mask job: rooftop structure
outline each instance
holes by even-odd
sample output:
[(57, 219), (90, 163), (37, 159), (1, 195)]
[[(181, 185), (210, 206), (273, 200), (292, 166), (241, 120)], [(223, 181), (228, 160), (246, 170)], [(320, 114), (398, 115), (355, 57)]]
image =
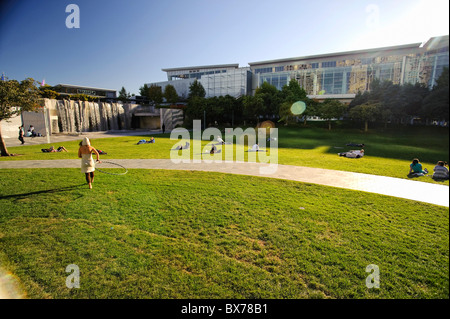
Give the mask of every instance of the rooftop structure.
[(103, 98), (108, 98), (115, 99), (117, 94), (116, 90), (100, 88), (82, 86), (65, 84), (58, 84), (54, 86), (55, 91), (62, 95), (69, 95), (67, 96), (78, 94), (84, 94), (96, 97)]

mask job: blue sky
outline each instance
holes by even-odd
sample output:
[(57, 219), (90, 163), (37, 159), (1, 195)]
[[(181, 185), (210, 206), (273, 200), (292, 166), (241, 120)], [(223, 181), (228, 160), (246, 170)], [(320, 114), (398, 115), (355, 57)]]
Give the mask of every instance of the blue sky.
[[(120, 90), (123, 85), (129, 93), (139, 94), (139, 88), (145, 83), (166, 81), (166, 74), (160, 69), (187, 66), (238, 63), (242, 67), (251, 62), (373, 48), (395, 45), (423, 42), (434, 36), (449, 35), (449, 0), (326, 0), (306, 1), (298, 0), (119, 0), (2, 0), (0, 15), (0, 70), (10, 79), (22, 80), (28, 77), (54, 85), (62, 83)], [(80, 12), (80, 28), (66, 28), (66, 7), (69, 3), (78, 5)]]

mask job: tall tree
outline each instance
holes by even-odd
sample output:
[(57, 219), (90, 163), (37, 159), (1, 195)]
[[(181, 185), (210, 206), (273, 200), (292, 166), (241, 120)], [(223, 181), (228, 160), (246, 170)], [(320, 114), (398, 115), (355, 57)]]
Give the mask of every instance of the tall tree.
[(255, 96), (259, 97), (263, 102), (263, 108), (262, 115), (270, 116), (279, 115), (279, 107), (282, 102), (282, 96), (275, 86), (268, 83), (269, 82), (264, 82), (260, 87), (256, 89)]
[(354, 119), (363, 121), (365, 125), (364, 126), (364, 131), (367, 132), (368, 130), (368, 123), (371, 122), (375, 121), (380, 115), (380, 111), (381, 107), (379, 102), (367, 101), (369, 102), (364, 103), (364, 104), (353, 107), (349, 112), (349, 116)]
[(119, 92), (119, 94), (118, 99), (122, 101), (122, 102), (126, 102), (129, 97), (130, 99), (130, 94), (128, 93), (127, 92), (125, 88), (123, 86)]
[(144, 84), (143, 86), (139, 88), (140, 96), (142, 96), (148, 98), (148, 92), (149, 88), (147, 84)]
[(199, 97), (203, 98), (206, 96), (206, 92), (202, 84), (197, 80), (196, 80), (190, 85), (189, 90), (188, 100), (189, 99), (193, 97)]
[(152, 84), (148, 89), (148, 97), (151, 102), (156, 105), (162, 103), (163, 99), (163, 94), (162, 89), (161, 87), (154, 84)]
[(333, 119), (337, 119), (341, 118), (344, 114), (348, 107), (347, 105), (343, 103), (338, 100), (330, 99), (325, 99), (325, 101), (318, 106), (318, 115), (323, 119), (328, 121), (328, 129), (331, 130), (331, 120)]
[(31, 78), (27, 78), (19, 83), (17, 80), (10, 80), (0, 81), (0, 146), (1, 156), (10, 156), (3, 139), (1, 131), (1, 121), (10, 119), (12, 117), (19, 114), (24, 111), (29, 111), (33, 110), (39, 106), (38, 103), (40, 98), (41, 98), (39, 90), (36, 86), (37, 82)]
[(179, 99), (179, 97), (176, 90), (174, 86), (170, 84), (169, 84), (165, 87), (164, 92), (164, 97), (168, 103), (173, 104), (177, 103)]
[(243, 114), (245, 118), (250, 119), (256, 119), (256, 122), (259, 123), (260, 115), (263, 115), (265, 110), (263, 98), (259, 95), (254, 95), (256, 96), (244, 96), (243, 99)]
[[(188, 127), (192, 124), (192, 120), (199, 119), (203, 120), (204, 114), (206, 110), (206, 100), (205, 98), (206, 92), (202, 85), (199, 81), (196, 80), (190, 85), (189, 90), (187, 106), (185, 112), (185, 123)], [(206, 123), (203, 123), (205, 128)]]
[(449, 68), (446, 66), (440, 76), (436, 82), (437, 84), (433, 87), (431, 92), (424, 98), (422, 105), (422, 112), (427, 118), (432, 119), (449, 121)]
[(307, 96), (307, 92), (300, 86), (297, 80), (291, 79), (288, 84), (284, 85), (281, 91), (280, 96), (282, 100), (281, 104), (279, 106), (279, 111), (280, 121), (284, 121), (286, 125), (290, 123), (288, 122), (296, 116), (292, 113), (291, 108), (292, 104), (298, 101), (302, 101), (306, 103), (306, 105), (311, 105), (311, 100)]

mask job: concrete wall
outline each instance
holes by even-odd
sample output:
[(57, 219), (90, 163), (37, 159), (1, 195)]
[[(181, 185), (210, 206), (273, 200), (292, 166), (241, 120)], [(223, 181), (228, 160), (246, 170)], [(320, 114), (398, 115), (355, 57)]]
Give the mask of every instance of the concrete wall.
[(160, 129), (160, 117), (150, 116), (139, 116), (139, 128), (146, 129)]
[(16, 137), (17, 139), (19, 135), (19, 131), (18, 127), (22, 125), (22, 119), (20, 115), (13, 117), (7, 121), (8, 120), (3, 120), (0, 122), (2, 133), (3, 138), (11, 138)]
[(33, 125), (36, 133), (40, 133), (41, 135), (46, 136), (45, 119), (43, 110), (39, 110), (38, 112), (23, 112), (22, 114), (22, 118), (25, 134), (28, 130), (30, 125)]

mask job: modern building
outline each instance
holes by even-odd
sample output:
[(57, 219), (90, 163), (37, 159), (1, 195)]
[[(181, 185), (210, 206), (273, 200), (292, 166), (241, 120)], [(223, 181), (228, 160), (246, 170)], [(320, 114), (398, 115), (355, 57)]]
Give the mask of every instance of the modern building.
[(444, 66), (449, 66), (449, 35), (445, 36), (432, 38), (424, 44), (419, 43), (371, 49), (291, 58), (249, 63), (253, 75), (258, 86), (265, 82), (269, 83), (280, 89), (292, 79), (296, 79), (300, 85), (306, 90), (308, 95), (315, 97), (327, 96), (336, 98), (354, 95), (359, 91), (363, 92), (369, 90), (371, 82), (375, 79), (391, 81), (395, 84), (414, 83), (423, 83), (430, 87), (434, 85), (436, 80), (440, 75)]
[(249, 63), (249, 67), (240, 68), (238, 64), (233, 64), (163, 69), (167, 73), (168, 81), (155, 83), (164, 89), (167, 84), (173, 85), (179, 96), (186, 97), (189, 93), (189, 85), (196, 79), (202, 84), (205, 89), (207, 97), (224, 95), (228, 94), (235, 97), (254, 94), (257, 87), (266, 81), (280, 89), (292, 79), (296, 79), (300, 85), (305, 89), (309, 97), (321, 100), (328, 98), (338, 99), (346, 103), (350, 102), (359, 91), (363, 92), (369, 90), (371, 84), (374, 79), (391, 81), (395, 84), (416, 83), (422, 83), (430, 87), (434, 86), (444, 67), (449, 65), (449, 35), (429, 39), (425, 44), (417, 43), (379, 48), (281, 59), (256, 62)]
[(239, 64), (226, 64), (222, 65), (199, 66), (165, 69), (161, 70), (167, 73), (168, 81), (153, 83), (148, 84), (161, 86), (164, 91), (166, 85), (170, 84), (174, 86), (179, 96), (183, 98), (187, 98), (189, 91), (189, 87), (196, 79), (200, 82), (204, 88), (206, 93), (206, 97), (221, 96), (229, 95), (237, 98), (237, 97), (248, 94), (251, 90), (252, 80), (251, 72), (249, 67), (239, 68)]

